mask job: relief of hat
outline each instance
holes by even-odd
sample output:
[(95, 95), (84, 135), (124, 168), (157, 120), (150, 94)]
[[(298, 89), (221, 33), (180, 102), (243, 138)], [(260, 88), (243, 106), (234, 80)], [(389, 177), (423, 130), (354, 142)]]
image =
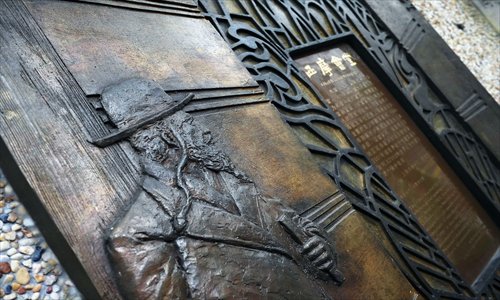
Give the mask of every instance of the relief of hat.
[(160, 85), (153, 81), (141, 78), (132, 78), (106, 88), (101, 95), (101, 102), (112, 122), (118, 127), (118, 131), (97, 139), (89, 141), (100, 147), (105, 147), (128, 137), (140, 128), (166, 117), (182, 109), (187, 103), (193, 99), (194, 95), (190, 94), (181, 100), (175, 100), (164, 91)]

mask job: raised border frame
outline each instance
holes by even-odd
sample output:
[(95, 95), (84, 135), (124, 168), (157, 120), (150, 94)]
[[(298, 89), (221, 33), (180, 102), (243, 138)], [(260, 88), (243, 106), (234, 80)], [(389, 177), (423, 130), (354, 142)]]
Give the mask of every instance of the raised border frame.
[[(229, 44), (250, 72), (261, 85), (280, 112), (283, 118), (295, 131), (310, 151), (315, 154), (324, 169), (349, 197), (355, 207), (378, 221), (402, 259), (401, 269), (417, 289), (426, 297), (472, 298), (498, 292), (498, 287), (492, 288), (494, 274), (499, 261), (492, 262), (486, 272), (469, 287), (402, 201), (391, 189), (338, 118), (299, 70), (290, 54), (300, 49), (315, 48), (336, 38), (345, 38), (353, 34), (362, 46), (355, 49), (360, 55), (370, 55), (377, 66), (369, 65), (383, 81), (422, 130), (495, 220), (499, 220), (500, 194), (498, 159), (492, 145), (483, 145), (484, 139), (478, 137), (481, 128), (472, 128), (463, 117), (479, 114), (467, 106), (461, 109), (455, 107), (429, 76), (408, 53), (418, 45), (425, 31), (417, 25), (408, 26), (400, 37), (394, 35), (371, 9), (367, 2), (356, 0), (334, 1), (311, 0), (293, 1), (234, 1), (229, 4), (222, 1), (199, 0), (200, 8)], [(451, 289), (434, 286), (427, 280), (428, 276), (449, 285)], [(430, 268), (417, 262), (416, 257), (434, 266)], [(397, 3), (393, 1), (390, 6), (408, 6), (407, 2)], [(329, 127), (329, 134), (324, 131), (318, 124)], [(378, 1), (379, 9), (391, 15)], [(429, 254), (420, 256), (419, 250)], [(364, 180), (355, 180), (356, 174)]]

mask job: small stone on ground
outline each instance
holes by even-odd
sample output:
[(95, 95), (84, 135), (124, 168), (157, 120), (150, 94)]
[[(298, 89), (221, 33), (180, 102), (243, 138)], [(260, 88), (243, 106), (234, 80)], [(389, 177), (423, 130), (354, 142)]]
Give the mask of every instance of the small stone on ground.
[(14, 299), (18, 300), (27, 299), (82, 299), (81, 295), (70, 280), (49, 248), (25, 209), (19, 202), (12, 188), (8, 183), (0, 170), (0, 299)]

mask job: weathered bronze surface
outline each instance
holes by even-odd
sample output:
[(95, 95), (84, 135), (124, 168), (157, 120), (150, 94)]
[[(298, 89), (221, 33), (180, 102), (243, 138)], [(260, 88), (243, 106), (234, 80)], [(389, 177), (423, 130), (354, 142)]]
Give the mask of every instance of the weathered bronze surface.
[[(326, 298), (343, 299), (472, 298), (498, 294), (497, 262), (488, 263), (498, 245), (498, 230), (475, 200), (497, 212), (500, 196), (499, 170), (478, 138), (463, 124), (484, 113), (481, 89), (455, 111), (408, 55), (426, 38), (415, 21), (395, 32), (401, 41), (384, 26), (363, 1), (287, 0), (138, 0), (112, 1), (0, 0), (0, 151), (6, 151), (0, 162), (17, 190), (70, 275), (88, 299), (153, 298)], [(334, 47), (338, 39), (355, 41), (379, 77), (415, 111), (412, 118), (428, 125), (426, 135), (440, 138), (431, 145), (351, 49)], [(447, 165), (448, 161), (460, 175), (474, 196)], [(300, 67), (303, 59), (312, 59), (308, 69)], [(392, 2), (390, 6), (407, 7), (406, 3)], [(433, 147), (450, 156), (442, 159)], [(329, 50), (339, 57), (324, 56)]]
[(315, 280), (332, 280), (340, 284), (344, 281), (343, 275), (337, 270), (336, 253), (326, 234), (308, 219), (301, 216), (281, 199), (273, 199), (264, 195), (247, 175), (236, 168), (227, 155), (217, 147), (211, 131), (188, 114), (181, 112), (175, 101), (153, 82), (141, 79), (131, 79), (105, 89), (102, 95), (102, 104), (113, 122), (119, 129), (134, 128), (134, 124), (155, 115), (154, 109), (169, 111), (167, 107), (177, 108), (177, 112), (130, 132), (130, 142), (138, 154), (144, 177), (131, 207), (113, 228), (109, 242), (110, 256), (125, 298), (134, 299), (165, 298), (231, 298), (237, 295), (244, 298), (266, 297), (272, 295), (279, 297), (328, 298)]
[(331, 49), (296, 59), (302, 69), (349, 129), (395, 190), (414, 212), (420, 221), (469, 283), (473, 283), (484, 268), (497, 253), (500, 246), (500, 235), (497, 227), (476, 200), (433, 147), (391, 94), (351, 47), (344, 43)]
[[(410, 51), (419, 45), (420, 38), (430, 40), (418, 23), (404, 12), (397, 33), (404, 35), (396, 36), (363, 1), (354, 0), (324, 1), (320, 0), (302, 1), (270, 1), (262, 0), (246, 1), (200, 0), (199, 4), (203, 13), (216, 27), (260, 85), (281, 115), (321, 167), (344, 191), (355, 208), (376, 220), (370, 227), (396, 261), (400, 269), (424, 297), (462, 298), (477, 295), (493, 295), (497, 292), (492, 275), (500, 260), (492, 261), (473, 285), (468, 284), (397, 193), (390, 186), (384, 177), (305, 73), (301, 71), (295, 59), (302, 53), (312, 53), (329, 47), (340, 40), (352, 42), (363, 54), (391, 90), (405, 106), (432, 142), (491, 215), (498, 221), (500, 209), (500, 174), (498, 166), (476, 136), (456, 115), (448, 100), (411, 58)], [(412, 11), (409, 1), (378, 1), (381, 8), (380, 17), (388, 15), (398, 17), (391, 12), (392, 7)], [(433, 64), (436, 56), (429, 54), (425, 63)], [(456, 78), (462, 75), (447, 72), (445, 78)], [(477, 81), (466, 79), (473, 86), (478, 86)], [(440, 57), (440, 64), (447, 61)], [(466, 107), (464, 112), (473, 111)]]
[[(209, 88), (255, 86), (255, 82), (250, 78), (242, 75), (244, 69), (231, 52), (219, 39), (215, 38), (213, 30), (208, 26), (202, 26), (207, 22), (200, 18), (174, 17), (153, 12), (147, 14), (143, 11), (117, 7), (65, 1), (29, 1), (29, 6), (33, 14), (72, 74), (87, 95), (100, 94), (105, 87), (122, 80), (139, 76), (156, 80), (165, 90), (195, 89), (200, 87)], [(190, 57), (179, 64), (179, 57)]]

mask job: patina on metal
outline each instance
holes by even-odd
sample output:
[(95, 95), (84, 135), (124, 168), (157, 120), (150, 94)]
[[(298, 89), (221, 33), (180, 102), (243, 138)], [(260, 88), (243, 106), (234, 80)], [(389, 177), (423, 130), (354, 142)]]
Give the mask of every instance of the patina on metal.
[(180, 109), (192, 95), (179, 102), (175, 101), (154, 82), (142, 79), (131, 79), (104, 89), (101, 101), (112, 121), (120, 131), (93, 142), (99, 146), (105, 146), (127, 137), (139, 156), (143, 172), (142, 184), (131, 207), (112, 229), (109, 241), (110, 257), (125, 298), (135, 299), (166, 298), (230, 298), (238, 295), (243, 298), (264, 297), (271, 295), (283, 297), (329, 298), (314, 281), (319, 280), (332, 280), (340, 285), (345, 279), (337, 268), (337, 260), (333, 246), (318, 227), (279, 200), (263, 195), (249, 177), (235, 167), (227, 155), (218, 148), (210, 131)]
[[(327, 102), (339, 116), (377, 166), (396, 192), (403, 198), (425, 228), (470, 284), (474, 283), (486, 266), (500, 256), (500, 233), (496, 225), (472, 194), (465, 188), (460, 180), (437, 152), (388, 90), (351, 46), (341, 43), (330, 48), (295, 59), (301, 68)], [(471, 242), (478, 247), (470, 247)]]
[[(358, 63), (354, 55), (319, 62), (318, 69), (300, 69), (299, 58), (336, 47), (341, 42), (348, 42), (409, 114), (435, 148), (465, 185), (448, 191), (469, 190), (471, 202), (478, 200), (492, 216), (498, 215), (500, 188), (496, 141), (490, 126), (498, 112), (479, 84), (457, 65), (436, 43), (431, 31), (418, 19), (407, 1), (312, 0), (194, 1), (189, 0), (79, 1), (32, 0), (16, 1), (0, 0), (0, 130), (0, 147), (11, 154), (0, 159), (8, 177), (16, 176), (17, 190), (25, 191), (26, 205), (47, 236), (47, 240), (88, 299), (129, 297), (146, 298), (156, 295), (197, 298), (248, 295), (290, 298), (305, 296), (341, 299), (473, 298), (499, 295), (496, 261), (491, 261), (472, 285), (477, 269), (467, 275), (431, 231), (407, 194), (392, 184), (398, 170), (397, 153), (388, 153), (382, 161), (380, 147), (363, 145), (363, 140), (343, 117), (315, 86), (312, 73), (328, 74), (340, 65)], [(491, 254), (490, 247), (479, 255), (482, 263)]]

